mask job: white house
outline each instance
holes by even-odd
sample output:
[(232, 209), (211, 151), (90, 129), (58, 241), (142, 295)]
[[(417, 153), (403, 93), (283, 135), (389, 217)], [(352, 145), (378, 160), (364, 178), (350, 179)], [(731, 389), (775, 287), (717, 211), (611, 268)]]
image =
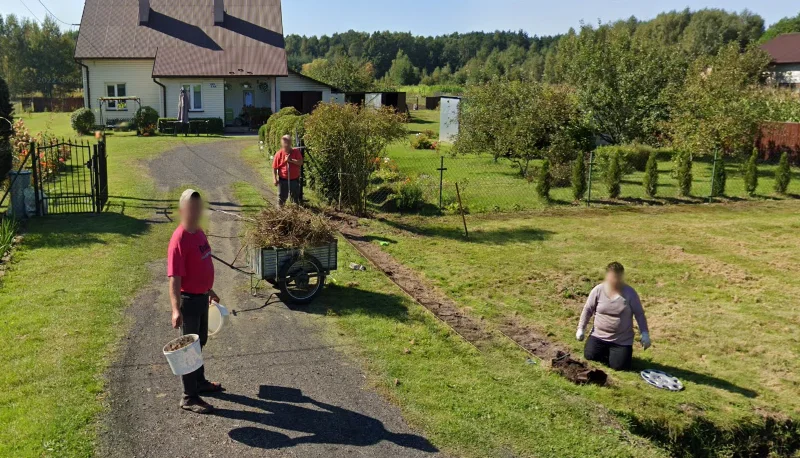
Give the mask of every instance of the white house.
[(790, 88), (796, 90), (800, 89), (800, 33), (786, 33), (778, 36), (762, 45), (762, 49), (771, 55), (772, 59), (770, 68), (771, 78), (778, 86)]
[(155, 108), (162, 117), (177, 117), (180, 89), (186, 87), (190, 96), (190, 118), (221, 118), (229, 126), (234, 125), (244, 106), (268, 107), (274, 111), (292, 105), (302, 112), (310, 112), (318, 102), (332, 100), (335, 88), (288, 70), (285, 50), (280, 0), (86, 0), (74, 59), (82, 66), (85, 105), (104, 119), (125, 119), (133, 116), (136, 106), (110, 101), (100, 105), (99, 97), (137, 96), (143, 105)]

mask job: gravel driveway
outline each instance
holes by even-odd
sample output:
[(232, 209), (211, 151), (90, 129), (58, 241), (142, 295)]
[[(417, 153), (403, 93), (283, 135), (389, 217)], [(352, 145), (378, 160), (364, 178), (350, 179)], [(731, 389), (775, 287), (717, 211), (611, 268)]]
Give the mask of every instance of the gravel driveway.
[[(137, 296), (128, 310), (132, 325), (109, 372), (108, 410), (101, 433), (100, 456), (129, 457), (390, 457), (395, 458), (433, 456), (437, 451), (427, 440), (409, 429), (397, 408), (364, 386), (365, 379), (357, 363), (344, 356), (348, 349), (332, 347), (320, 336), (319, 324), (309, 316), (273, 301), (264, 309), (265, 297), (255, 298), (247, 294), (248, 277), (218, 264), (215, 289), (225, 305), (237, 310), (258, 309), (231, 316), (230, 323), (218, 338), (212, 337), (204, 352), (208, 378), (222, 382), (228, 391), (209, 401), (218, 409), (215, 415), (200, 416), (179, 410), (181, 383), (171, 372), (160, 350), (164, 344), (178, 335), (169, 325), (169, 302), (164, 261), (150, 265), (155, 280)], [(257, 173), (241, 161), (239, 154), (246, 141), (227, 141), (202, 145), (189, 145), (167, 152), (150, 163), (150, 172), (162, 190), (194, 184), (205, 192), (210, 206), (235, 213), (240, 210), (234, 201), (231, 185), (239, 180), (257, 184), (266, 195), (271, 192)], [(229, 216), (213, 212), (207, 232), (215, 254), (222, 259), (233, 260), (240, 247), (238, 221)], [(176, 225), (162, 215), (163, 222)]]

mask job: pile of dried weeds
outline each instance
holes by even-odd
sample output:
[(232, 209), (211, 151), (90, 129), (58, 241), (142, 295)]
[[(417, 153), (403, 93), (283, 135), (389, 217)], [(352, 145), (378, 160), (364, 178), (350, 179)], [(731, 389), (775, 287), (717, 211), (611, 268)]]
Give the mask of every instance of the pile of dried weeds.
[(335, 232), (328, 219), (302, 207), (294, 205), (288, 205), (283, 208), (266, 208), (254, 218), (254, 222), (247, 232), (247, 243), (253, 247), (302, 248), (314, 247), (327, 244), (335, 241)]

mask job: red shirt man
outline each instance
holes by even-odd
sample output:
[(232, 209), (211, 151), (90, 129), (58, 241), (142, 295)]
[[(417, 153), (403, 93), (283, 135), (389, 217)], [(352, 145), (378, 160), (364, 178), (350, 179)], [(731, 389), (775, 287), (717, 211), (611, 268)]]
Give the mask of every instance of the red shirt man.
[[(273, 168), (277, 173), (281, 180), (296, 180), (300, 178), (300, 174), (303, 160), (302, 152), (298, 149), (291, 149), (291, 152), (287, 154), (282, 148), (275, 154), (273, 162)], [(290, 163), (290, 159), (295, 162)]]
[(214, 280), (214, 268), (211, 256), (211, 249), (207, 238), (202, 229), (197, 228), (195, 232), (190, 232), (181, 224), (174, 232), (169, 244), (168, 252), (167, 277), (181, 277), (181, 292), (198, 295), (207, 293), (212, 289)]
[[(206, 344), (208, 336), (208, 310), (211, 303), (220, 300), (212, 289), (214, 282), (214, 269), (209, 242), (200, 226), (203, 209), (200, 193), (188, 188), (181, 196), (179, 203), (179, 211), (181, 223), (174, 232), (169, 244), (167, 256), (167, 274), (169, 278), (169, 290), (172, 309), (172, 328), (181, 328), (183, 336), (196, 334), (199, 338), (201, 348)], [(197, 371), (182, 376), (184, 394), (180, 404), (181, 409), (203, 414), (213, 412), (213, 407), (203, 400), (199, 395), (222, 391), (221, 385), (207, 380), (205, 376), (205, 369), (202, 365)]]

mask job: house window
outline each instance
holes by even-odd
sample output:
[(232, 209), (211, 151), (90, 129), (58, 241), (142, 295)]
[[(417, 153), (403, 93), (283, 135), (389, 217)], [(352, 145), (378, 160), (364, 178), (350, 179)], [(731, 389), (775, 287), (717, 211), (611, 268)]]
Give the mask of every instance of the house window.
[(190, 111), (203, 111), (202, 96), (202, 84), (197, 84), (193, 83), (191, 84), (183, 84), (181, 89), (185, 89), (189, 95), (190, 105)]
[[(123, 97), (127, 96), (126, 87), (126, 83), (106, 83), (106, 92), (108, 97)], [(110, 101), (107, 104), (107, 110), (126, 110), (126, 105), (124, 102)]]

